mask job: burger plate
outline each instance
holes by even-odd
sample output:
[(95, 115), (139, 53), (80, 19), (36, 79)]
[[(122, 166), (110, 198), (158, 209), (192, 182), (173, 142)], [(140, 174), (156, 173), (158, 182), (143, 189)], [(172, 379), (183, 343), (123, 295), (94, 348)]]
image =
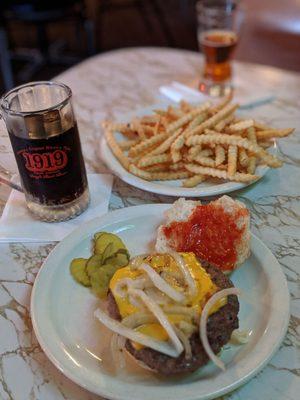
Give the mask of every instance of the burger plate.
[(113, 370), (110, 349), (110, 334), (93, 316), (94, 310), (99, 307), (99, 300), (85, 288), (77, 284), (72, 278), (69, 271), (69, 262), (76, 257), (89, 257), (92, 237), (94, 233), (101, 230), (116, 233), (123, 239), (131, 255), (152, 251), (158, 225), (163, 221), (163, 212), (171, 206), (163, 203), (126, 208), (111, 212), (78, 228), (55, 247), (43, 264), (36, 278), (31, 297), (31, 315), (34, 329), (38, 340), (43, 350), (56, 367), (71, 380), (88, 390), (109, 399), (126, 400), (138, 399), (149, 400), (156, 398), (162, 400), (190, 400), (211, 399), (222, 395), (235, 389), (249, 380), (261, 370), (276, 352), (286, 332), (289, 319), (289, 294), (285, 277), (278, 262), (267, 247), (255, 236), (251, 234), (251, 256), (231, 277), (234, 285), (243, 291), (239, 299), (241, 308), (239, 315), (241, 329), (250, 330), (250, 339), (247, 344), (239, 346), (226, 345), (220, 356), (226, 364), (226, 371), (222, 372), (211, 363), (189, 375), (173, 378), (163, 378), (143, 369), (130, 359), (126, 369), (117, 373)]

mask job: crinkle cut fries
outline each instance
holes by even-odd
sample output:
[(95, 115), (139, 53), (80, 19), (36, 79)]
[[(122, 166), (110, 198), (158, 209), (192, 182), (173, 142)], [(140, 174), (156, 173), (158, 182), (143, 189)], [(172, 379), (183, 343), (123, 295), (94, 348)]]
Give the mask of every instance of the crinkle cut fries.
[[(282, 161), (265, 150), (273, 144), (273, 139), (288, 136), (295, 130), (291, 128), (283, 129), (274, 129), (258, 122), (253, 119), (240, 119), (235, 114), (239, 104), (232, 103), (232, 96), (227, 96), (218, 104), (213, 106), (208, 102), (198, 105), (192, 105), (184, 101), (180, 103), (179, 107), (169, 106), (166, 110), (160, 109), (153, 110), (153, 114), (134, 119), (127, 124), (104, 121), (102, 125), (104, 129), (107, 142), (114, 155), (126, 170), (139, 177), (148, 181), (165, 180), (183, 180), (182, 186), (191, 188), (208, 179), (213, 178), (238, 182), (250, 182), (259, 178), (255, 173), (257, 165), (264, 164), (274, 168), (282, 167)], [(126, 140), (117, 141), (114, 135), (118, 132), (122, 134)]]

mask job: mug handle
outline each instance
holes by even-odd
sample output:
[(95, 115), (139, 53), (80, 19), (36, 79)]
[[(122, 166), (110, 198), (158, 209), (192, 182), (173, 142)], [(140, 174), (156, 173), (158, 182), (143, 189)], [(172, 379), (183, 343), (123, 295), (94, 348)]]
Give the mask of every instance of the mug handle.
[(24, 192), (21, 186), (11, 181), (11, 173), (7, 170), (1, 165), (0, 166), (0, 183), (4, 184), (18, 191), (23, 193)]
[[(11, 181), (11, 177), (12, 175), (10, 171), (9, 171), (4, 167), (0, 164), (0, 183), (4, 184), (18, 191), (23, 193), (24, 192), (21, 186)], [(0, 111), (0, 119), (3, 119), (1, 111), (1, 108)]]

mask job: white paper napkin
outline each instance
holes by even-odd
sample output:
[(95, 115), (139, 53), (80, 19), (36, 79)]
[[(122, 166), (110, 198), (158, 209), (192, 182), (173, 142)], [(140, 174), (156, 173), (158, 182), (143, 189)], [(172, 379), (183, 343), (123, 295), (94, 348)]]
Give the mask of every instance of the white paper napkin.
[(113, 182), (113, 176), (108, 174), (88, 174), (88, 181), (91, 200), (88, 208), (82, 214), (75, 218), (66, 222), (48, 223), (34, 219), (26, 207), (24, 195), (23, 193), (13, 190), (4, 209), (3, 214), (0, 220), (0, 242), (41, 242), (60, 241), (67, 235), (77, 227), (83, 223), (105, 214), (108, 210), (108, 206)]
[[(207, 101), (208, 100), (215, 102), (220, 100), (217, 98), (212, 98), (202, 93), (195, 89), (174, 81), (170, 85), (161, 86), (158, 91), (164, 96), (173, 101), (177, 103), (183, 100), (191, 103)], [(240, 82), (235, 84), (235, 91), (234, 100), (240, 104), (240, 109), (251, 109), (271, 102), (275, 99), (275, 95), (271, 93), (266, 94), (264, 91), (259, 92), (258, 90), (253, 91), (249, 91), (242, 86), (242, 82)]]

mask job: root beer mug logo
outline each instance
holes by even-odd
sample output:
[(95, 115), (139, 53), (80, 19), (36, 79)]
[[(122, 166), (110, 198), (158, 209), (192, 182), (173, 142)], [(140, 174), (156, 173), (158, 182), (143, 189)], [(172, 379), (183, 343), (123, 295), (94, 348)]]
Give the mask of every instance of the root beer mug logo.
[(11, 141), (15, 152), (16, 159), (24, 187), (28, 196), (41, 203), (49, 205), (63, 204), (72, 201), (80, 196), (87, 187), (86, 173), (81, 148), (77, 126), (75, 123), (74, 126), (61, 134), (45, 138), (23, 138), (10, 134)]
[(25, 163), (25, 167), (28, 171), (32, 172), (37, 175), (37, 178), (50, 178), (57, 175), (54, 175), (59, 172), (65, 168), (68, 162), (68, 157), (67, 152), (69, 152), (71, 148), (57, 149), (52, 151), (42, 152), (32, 152), (36, 149), (32, 148), (30, 152), (27, 150), (22, 150), (17, 153), (22, 155)]

